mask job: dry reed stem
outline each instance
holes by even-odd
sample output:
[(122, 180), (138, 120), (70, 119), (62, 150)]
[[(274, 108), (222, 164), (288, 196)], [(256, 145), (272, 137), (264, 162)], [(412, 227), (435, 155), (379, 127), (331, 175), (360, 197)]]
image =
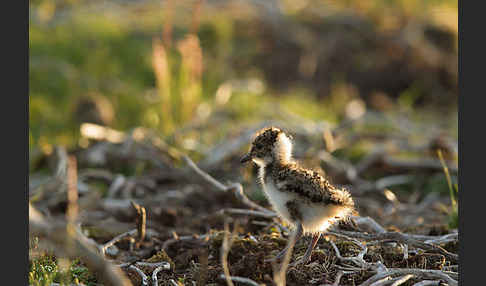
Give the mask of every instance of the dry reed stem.
[(228, 286), (235, 286), (230, 278), (231, 277), (227, 260), (229, 252), (235, 236), (237, 227), (237, 223), (235, 223), (233, 231), (230, 238), (228, 238), (229, 232), (228, 220), (225, 220), (224, 227), (224, 235), (223, 242), (221, 248), (221, 261), (224, 273), (225, 279), (226, 277), (226, 282)]
[(146, 234), (146, 211), (144, 207), (132, 201), (131, 202), (132, 207), (136, 210), (137, 214), (136, 222), (137, 226), (138, 234), (138, 243), (142, 243), (145, 238)]
[[(79, 209), (78, 202), (78, 193), (77, 184), (78, 180), (77, 175), (77, 164), (76, 157), (70, 155), (67, 159), (67, 199), (66, 222), (66, 231), (69, 236), (74, 236), (76, 233), (76, 225), (75, 225), (78, 214)], [(70, 249), (74, 247), (74, 241), (71, 239), (66, 239), (66, 248)]]
[(287, 247), (288, 247), (284, 257), (284, 259), (281, 265), (279, 270), (275, 272), (275, 269), (274, 272), (274, 282), (275, 282), (277, 286), (285, 286), (286, 284), (286, 273), (291, 257), (296, 241), (297, 237), (297, 232), (298, 231), (294, 230), (289, 240), (288, 241)]
[(173, 122), (171, 104), (171, 95), (170, 91), (171, 77), (169, 66), (167, 53), (165, 48), (158, 38), (153, 37), (152, 46), (153, 51), (152, 56), (152, 65), (155, 73), (157, 85), (158, 93), (161, 100), (162, 116), (161, 122), (163, 122), (163, 128), (165, 132), (170, 132), (173, 128)]
[(78, 213), (78, 193), (77, 184), (78, 180), (77, 175), (77, 159), (73, 156), (69, 156), (68, 160), (67, 179), (68, 184), (67, 199), (67, 204), (66, 217), (67, 221), (74, 224), (76, 220)]

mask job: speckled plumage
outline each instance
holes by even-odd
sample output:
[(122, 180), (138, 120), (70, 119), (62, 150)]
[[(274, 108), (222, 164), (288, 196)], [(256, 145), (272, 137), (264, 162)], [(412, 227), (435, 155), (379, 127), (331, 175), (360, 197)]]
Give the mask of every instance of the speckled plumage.
[(260, 166), (259, 176), (266, 195), (272, 205), (279, 215), (291, 224), (298, 222), (302, 224), (304, 232), (312, 233), (325, 231), (331, 225), (338, 220), (345, 218), (354, 211), (354, 203), (348, 191), (334, 187), (330, 182), (318, 173), (301, 167), (291, 159), (291, 147), (290, 136), (278, 128), (271, 127), (261, 130), (256, 134), (249, 152), (247, 156)]
[(349, 193), (345, 190), (335, 188), (328, 180), (324, 178), (317, 172), (300, 167), (296, 162), (291, 162), (283, 165), (279, 164), (265, 166), (264, 179), (270, 177), (275, 181), (277, 185), (283, 183), (279, 190), (286, 192), (291, 192), (299, 194), (305, 202), (306, 199), (314, 203), (318, 203), (340, 205), (347, 206), (354, 209), (354, 203)]
[[(259, 165), (259, 179), (263, 187), (265, 195), (277, 213), (284, 219), (294, 226), (297, 240), (304, 233), (313, 233), (313, 238), (301, 262), (307, 263), (310, 259), (312, 251), (316, 245), (322, 232), (326, 231), (333, 223), (346, 218), (354, 211), (354, 203), (349, 192), (335, 187), (326, 179), (317, 172), (300, 167), (297, 163), (292, 160), (292, 144), (290, 136), (278, 128), (272, 127), (260, 130), (255, 136), (248, 153), (241, 158), (242, 163), (252, 160)], [(287, 247), (277, 255), (276, 259), (282, 258), (290, 247)]]

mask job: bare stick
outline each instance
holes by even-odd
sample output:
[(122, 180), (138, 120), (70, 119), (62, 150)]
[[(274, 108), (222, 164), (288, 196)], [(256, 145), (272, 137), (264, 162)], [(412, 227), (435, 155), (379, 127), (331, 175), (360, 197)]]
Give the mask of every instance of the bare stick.
[(132, 207), (136, 210), (136, 211), (138, 215), (136, 221), (137, 225), (138, 239), (138, 243), (140, 243), (145, 239), (146, 231), (146, 212), (145, 208), (132, 201), (131, 202)]
[(439, 280), (424, 280), (426, 281), (422, 281), (414, 284), (413, 286), (439, 286), (439, 285), (441, 281)]
[(379, 224), (373, 219), (370, 217), (360, 217), (354, 216), (356, 217), (351, 217), (358, 226), (366, 226), (368, 230), (369, 229), (374, 230), (372, 231), (379, 233), (383, 233), (387, 231)]
[(398, 286), (404, 283), (410, 279), (414, 276), (413, 274), (410, 274), (406, 275), (402, 277), (397, 279), (391, 286)]
[(438, 238), (426, 240), (425, 243), (432, 244), (440, 244), (447, 243), (453, 241), (457, 241), (458, 239), (458, 233), (453, 233), (442, 236), (438, 237)]
[(133, 265), (131, 265), (127, 268), (129, 269), (136, 272), (141, 276), (142, 280), (142, 285), (144, 286), (148, 286), (148, 278), (146, 274), (141, 270), (135, 266)]
[(332, 231), (328, 231), (328, 234), (345, 234), (356, 238), (363, 239), (369, 241), (375, 240), (382, 241), (392, 241), (404, 243), (417, 247), (430, 251), (442, 254), (454, 262), (458, 262), (458, 255), (454, 253), (451, 253), (439, 246), (434, 244), (430, 244), (417, 240), (409, 235), (398, 232), (388, 232), (377, 234), (368, 234), (355, 232), (339, 231), (340, 232)]
[(153, 263), (140, 261), (141, 262), (136, 262), (135, 265), (142, 267), (159, 268), (163, 269), (164, 270), (170, 270), (170, 263), (165, 261), (157, 262)]
[(152, 276), (152, 282), (153, 286), (158, 286), (158, 282), (157, 275), (161, 270), (166, 270), (170, 269), (170, 263), (168, 268), (167, 269), (167, 265), (163, 265), (158, 267), (153, 271)]
[(290, 260), (296, 241), (298, 233), (298, 231), (293, 231), (292, 235), (288, 241), (287, 248), (287, 250), (285, 254), (284, 259), (279, 270), (275, 272), (274, 277), (274, 281), (277, 286), (285, 286), (286, 284), (286, 273)]
[(158, 282), (157, 275), (159, 271), (163, 269), (163, 267), (159, 267), (155, 269), (152, 274), (152, 282), (153, 286), (158, 286)]
[(212, 185), (219, 191), (232, 191), (240, 201), (251, 208), (257, 209), (263, 212), (274, 213), (269, 210), (263, 207), (262, 207), (248, 199), (246, 195), (244, 194), (242, 184), (236, 183), (226, 186), (218, 181), (208, 174), (200, 169), (188, 156), (184, 155), (182, 157), (184, 161), (188, 164), (188, 166), (205, 180)]
[[(66, 255), (73, 259), (79, 258), (84, 262), (93, 273), (97, 273), (101, 281), (104, 281), (105, 285), (122, 286), (132, 286), (131, 282), (126, 277), (121, 270), (110, 263), (99, 254), (86, 237), (80, 235), (80, 231), (73, 234), (66, 232), (66, 222), (47, 221), (29, 202), (29, 232), (35, 235), (43, 236), (56, 247), (54, 250), (59, 255)], [(67, 249), (65, 247), (67, 240), (72, 240), (74, 247)]]
[(77, 162), (75, 156), (69, 156), (68, 160), (67, 179), (68, 184), (67, 199), (67, 206), (66, 215), (67, 221), (73, 224), (77, 218), (78, 210), (78, 197), (77, 180), (78, 182), (77, 175)]
[(234, 239), (234, 237), (236, 230), (236, 224), (234, 227), (233, 233), (231, 233), (231, 237), (229, 238), (228, 239), (229, 232), (229, 228), (228, 223), (229, 222), (225, 221), (224, 228), (224, 233), (225, 233), (221, 249), (221, 261), (224, 273), (225, 279), (226, 277), (226, 282), (228, 286), (234, 286), (233, 282), (232, 282), (229, 269), (228, 264), (227, 258), (232, 244)]
[(390, 276), (387, 276), (371, 284), (370, 286), (383, 286), (390, 283), (392, 279)]
[(129, 231), (121, 234), (117, 236), (111, 240), (100, 247), (101, 252), (104, 254), (105, 254), (107, 248), (108, 248), (118, 242), (127, 237), (133, 236), (134, 234), (138, 233), (138, 230), (136, 229)]
[(276, 216), (276, 213), (265, 208), (255, 203), (248, 199), (248, 198), (244, 193), (242, 185), (239, 183), (234, 183), (229, 186), (227, 190), (233, 191), (233, 192), (240, 201), (251, 208), (254, 208), (259, 210), (263, 212), (268, 212), (266, 213), (272, 214)]
[[(371, 268), (371, 264), (370, 264), (364, 260), (361, 254), (355, 257), (342, 257), (339, 250), (333, 241), (329, 241), (333, 248), (336, 253), (337, 258), (341, 261), (345, 262), (350, 261), (348, 262), (352, 262), (362, 268), (368, 269)], [(363, 248), (363, 250), (367, 250), (367, 248)]]
[(409, 274), (408, 275), (404, 275), (406, 276), (391, 278), (393, 277), (388, 276), (378, 281), (377, 281), (370, 285), (371, 286), (381, 286), (388, 285), (392, 282), (391, 286), (398, 286), (404, 283), (414, 276), (415, 275)]
[[(373, 234), (361, 232), (357, 232), (341, 230), (334, 229), (334, 230), (327, 232), (332, 234), (333, 233), (342, 234), (351, 237), (359, 239), (362, 239), (367, 241), (378, 240), (379, 234)], [(443, 236), (432, 236), (426, 235), (414, 234), (400, 233), (403, 235), (408, 238), (424, 242), (428, 240), (442, 240), (443, 237), (451, 235), (452, 234), (448, 234)], [(383, 232), (386, 233), (390, 233), (388, 232)]]
[(458, 285), (457, 281), (451, 278), (447, 275), (441, 271), (437, 270), (419, 269), (411, 269), (407, 268), (401, 269), (396, 268), (392, 268), (385, 271), (377, 274), (371, 277), (361, 284), (359, 286), (369, 286), (373, 283), (385, 277), (395, 275), (406, 275), (411, 274), (420, 278), (437, 279), (445, 280), (449, 285), (456, 286)]
[[(66, 231), (68, 235), (72, 236), (76, 235), (76, 228), (75, 224), (78, 214), (79, 209), (78, 204), (78, 194), (77, 181), (78, 183), (77, 174), (77, 164), (76, 157), (70, 155), (67, 159), (67, 194), (66, 227)], [(70, 249), (74, 247), (74, 241), (71, 239), (66, 239), (66, 248)]]
[(199, 168), (188, 156), (184, 155), (182, 157), (188, 166), (204, 179), (209, 183), (214, 186), (220, 191), (226, 191), (227, 187)]
[(376, 190), (380, 190), (380, 191), (386, 188), (391, 186), (405, 184), (410, 182), (414, 179), (414, 175), (409, 175), (406, 174), (402, 175), (394, 175), (381, 178), (375, 181), (376, 182), (361, 183), (357, 185), (356, 192), (361, 194), (368, 191)]
[(229, 280), (253, 286), (260, 286), (258, 283), (248, 278), (240, 277), (236, 276), (232, 276), (228, 277), (223, 274), (222, 274), (218, 277), (221, 279)]

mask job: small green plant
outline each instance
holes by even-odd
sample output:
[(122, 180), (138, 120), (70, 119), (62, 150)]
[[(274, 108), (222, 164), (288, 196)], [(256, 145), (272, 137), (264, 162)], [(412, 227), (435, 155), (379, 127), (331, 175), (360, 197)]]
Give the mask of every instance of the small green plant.
[(29, 284), (37, 286), (38, 285), (49, 285), (54, 282), (54, 280), (59, 270), (58, 269), (57, 264), (53, 256), (46, 255), (41, 257), (40, 257), (31, 261), (30, 269), (29, 274)]
[(451, 176), (450, 176), (448, 168), (444, 160), (441, 150), (438, 150), (437, 153), (445, 174), (449, 190), (451, 202), (451, 208), (449, 211), (449, 227), (452, 228), (457, 228), (458, 226), (458, 200), (457, 196), (458, 192), (458, 187), (457, 183), (452, 184)]
[(96, 285), (96, 279), (89, 271), (86, 267), (81, 264), (78, 259), (68, 262), (68, 266), (64, 269), (59, 265), (60, 263), (56, 257), (48, 254), (43, 255), (35, 258), (30, 261), (29, 280), (29, 285), (39, 286), (50, 285), (53, 283), (59, 283), (62, 285), (68, 285), (73, 283), (77, 284), (82, 283), (86, 285)]

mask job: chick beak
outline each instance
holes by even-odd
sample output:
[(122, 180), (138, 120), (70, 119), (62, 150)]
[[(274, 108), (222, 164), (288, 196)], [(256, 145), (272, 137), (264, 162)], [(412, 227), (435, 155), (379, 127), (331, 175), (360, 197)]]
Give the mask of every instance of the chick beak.
[(248, 153), (244, 155), (240, 158), (240, 163), (245, 163), (252, 159), (252, 157), (250, 153)]

